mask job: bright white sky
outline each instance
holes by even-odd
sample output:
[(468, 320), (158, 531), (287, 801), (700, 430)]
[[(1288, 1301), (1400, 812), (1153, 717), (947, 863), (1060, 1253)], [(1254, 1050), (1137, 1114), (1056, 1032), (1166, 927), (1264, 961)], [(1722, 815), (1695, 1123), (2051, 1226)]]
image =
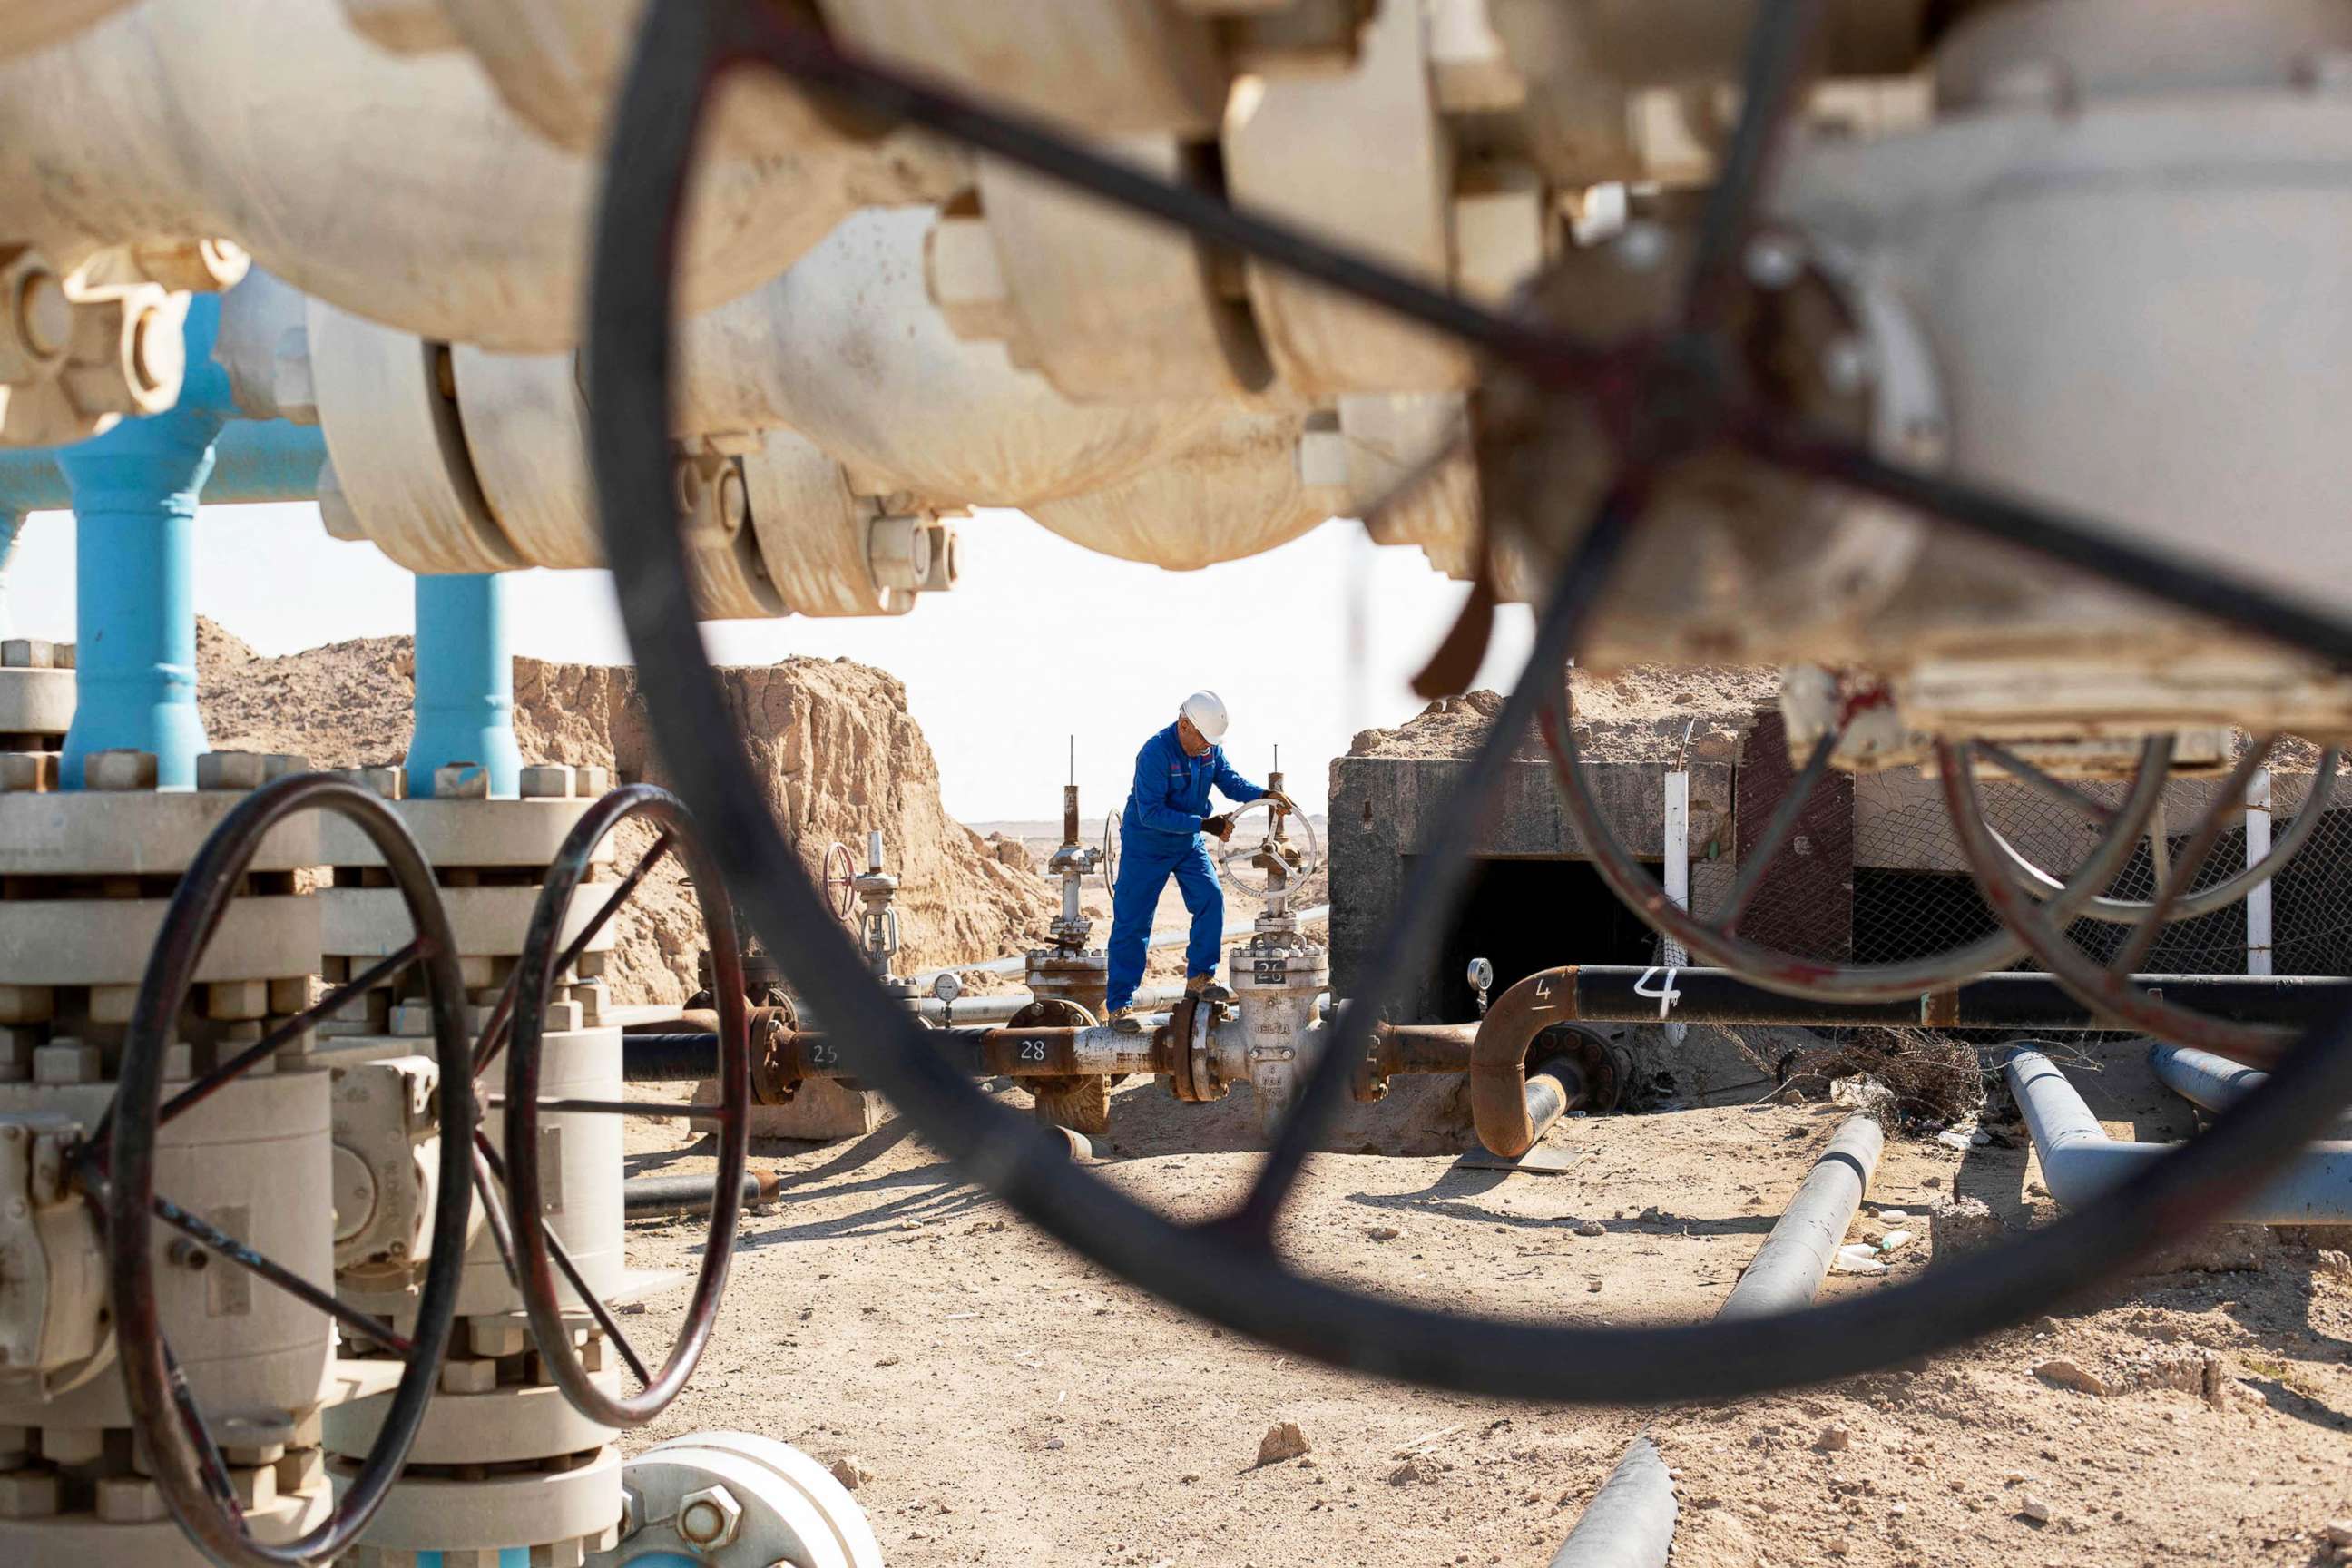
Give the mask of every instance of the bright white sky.
[[(1089, 819), (1122, 803), (1135, 751), (1195, 687), (1218, 689), (1234, 713), (1227, 753), (1244, 775), (1262, 779), (1278, 742), (1293, 795), (1310, 811), (1323, 807), (1329, 762), (1359, 730), (1397, 724), (1420, 709), (1405, 684), (1451, 622), (1468, 589), (1433, 574), (1418, 550), (1372, 547), (1354, 522), (1336, 521), (1274, 552), (1192, 573), (1171, 573), (1094, 553), (1060, 539), (1015, 512), (982, 512), (963, 524), (962, 579), (952, 593), (925, 596), (909, 616), (870, 620), (797, 618), (711, 624), (705, 634), (715, 660), (747, 665), (793, 655), (844, 656), (887, 669), (905, 682), (911, 709), (940, 759), (947, 808), (962, 821), (1056, 818), (1071, 734)], [(370, 546), (329, 540), (311, 504), (204, 508), (197, 531), (196, 608), (267, 655), (413, 629), (411, 579)], [(567, 661), (627, 662), (627, 649), (605, 573), (521, 573), (509, 593), (516, 652)], [(15, 635), (72, 639), (75, 572), (69, 516), (45, 512), (27, 520), (8, 579)], [(1507, 687), (1528, 651), (1529, 618), (1508, 609), (1479, 684)]]

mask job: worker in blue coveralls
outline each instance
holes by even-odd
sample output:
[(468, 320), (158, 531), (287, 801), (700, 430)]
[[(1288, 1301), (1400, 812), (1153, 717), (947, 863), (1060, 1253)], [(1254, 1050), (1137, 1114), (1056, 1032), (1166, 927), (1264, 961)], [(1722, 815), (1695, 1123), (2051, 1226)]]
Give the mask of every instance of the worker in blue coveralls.
[(1200, 992), (1213, 984), (1221, 955), (1224, 902), (1204, 836), (1229, 840), (1234, 829), (1229, 816), (1210, 813), (1212, 786), (1238, 805), (1269, 797), (1286, 812), (1297, 809), (1286, 796), (1243, 778), (1229, 765), (1219, 744), (1228, 727), (1227, 709), (1216, 693), (1202, 689), (1183, 700), (1175, 722), (1151, 736), (1138, 753), (1132, 787), (1123, 815), (1108, 952), (1107, 1005), (1112, 1020), (1129, 1016), (1144, 969), (1148, 940), (1158, 901), (1170, 876), (1174, 875), (1192, 921), (1186, 957), (1187, 990)]

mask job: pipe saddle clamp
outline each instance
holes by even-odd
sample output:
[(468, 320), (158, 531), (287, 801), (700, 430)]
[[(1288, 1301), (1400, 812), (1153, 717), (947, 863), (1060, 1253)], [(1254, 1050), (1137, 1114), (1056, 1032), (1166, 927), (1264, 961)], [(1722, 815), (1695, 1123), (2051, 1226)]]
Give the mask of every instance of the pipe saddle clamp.
[(1626, 1076), (1626, 1063), (1605, 1035), (1573, 1019), (1575, 968), (1562, 967), (1534, 973), (1513, 985), (1487, 1010), (1472, 1042), (1468, 1080), (1474, 1125), (1482, 1145), (1500, 1158), (1517, 1158), (1532, 1147), (1538, 1134), (1526, 1103), (1528, 1064), (1531, 1053), (1541, 1067), (1565, 1079), (1571, 1068), (1577, 1080), (1568, 1084), (1570, 1109), (1606, 1110), (1615, 1107)]

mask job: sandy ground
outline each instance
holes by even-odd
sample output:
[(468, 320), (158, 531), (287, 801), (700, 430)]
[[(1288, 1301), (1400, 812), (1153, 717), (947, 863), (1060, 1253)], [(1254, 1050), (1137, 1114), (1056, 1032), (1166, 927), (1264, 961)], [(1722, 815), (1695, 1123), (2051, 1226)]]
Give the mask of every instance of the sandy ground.
[[(873, 1478), (858, 1490), (892, 1564), (1543, 1564), (1644, 1421), (1680, 1479), (1679, 1565), (2298, 1563), (2329, 1561), (2326, 1527), (2352, 1514), (2352, 1273), (2336, 1256), (2277, 1243), (2215, 1254), (2251, 1268), (2147, 1276), (2061, 1314), (1917, 1366), (1787, 1395), (1651, 1414), (1467, 1399), (1375, 1382), (1291, 1359), (1155, 1302), (1035, 1233), (894, 1121), (855, 1144), (759, 1150), (789, 1184), (782, 1205), (746, 1219), (719, 1334), (695, 1384), (633, 1447), (704, 1426), (738, 1426), (789, 1439), (826, 1462), (853, 1455)], [(1360, 1288), (1451, 1309), (1594, 1323), (1700, 1318), (1717, 1307), (1843, 1112), (1804, 1103), (1568, 1121), (1548, 1141), (1571, 1159), (1557, 1176), (1473, 1170), (1450, 1156), (1322, 1155), (1312, 1165), (1282, 1236), (1298, 1266)], [(1182, 1108), (1149, 1083), (1128, 1084), (1093, 1173), (1177, 1217), (1204, 1218), (1239, 1194), (1256, 1160), (1244, 1089), (1217, 1107)], [(1918, 1206), (1953, 1190), (1984, 1198), (2015, 1228), (2053, 1217), (2025, 1150), (1890, 1142), (1871, 1205)], [(2159, 1137), (2186, 1126), (2117, 1052), (2086, 1089), (2112, 1131)], [(631, 1172), (708, 1168), (671, 1122), (631, 1123)], [(634, 1266), (685, 1268), (700, 1238), (694, 1225), (633, 1227)], [(1832, 1276), (1826, 1294), (1874, 1289), (1927, 1266), (1927, 1225), (1894, 1222), (1918, 1233), (1885, 1277)], [(634, 1339), (663, 1343), (686, 1294), (678, 1286), (628, 1320)], [(1292, 1421), (1313, 1446), (1303, 1459), (1255, 1466), (1266, 1427)], [(2070, 1358), (2111, 1392), (2090, 1394), (2035, 1375), (2053, 1358)], [(1865, 1211), (1856, 1237), (1889, 1229)]]

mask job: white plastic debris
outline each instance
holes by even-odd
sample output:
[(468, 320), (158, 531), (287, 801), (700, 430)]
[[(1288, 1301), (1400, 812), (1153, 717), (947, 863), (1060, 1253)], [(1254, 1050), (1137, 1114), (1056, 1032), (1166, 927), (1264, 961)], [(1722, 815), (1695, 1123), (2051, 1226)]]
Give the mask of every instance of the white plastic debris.
[(1881, 1253), (1892, 1252), (1905, 1245), (1913, 1238), (1913, 1232), (1906, 1229), (1897, 1229), (1885, 1234), (1877, 1244), (1878, 1249)]
[(1886, 1272), (1886, 1266), (1879, 1258), (1875, 1248), (1866, 1244), (1851, 1244), (1840, 1247), (1833, 1262), (1833, 1271), (1843, 1273), (1868, 1274)]
[(1894, 1224), (1906, 1221), (1911, 1217), (1906, 1210), (1897, 1208), (1883, 1208), (1877, 1211), (1877, 1218), (1883, 1223)]
[(1972, 1142), (1969, 1131), (1954, 1128), (1942, 1131), (1937, 1134), (1937, 1142), (1943, 1146), (1958, 1150), (1965, 1150), (1971, 1146)]

